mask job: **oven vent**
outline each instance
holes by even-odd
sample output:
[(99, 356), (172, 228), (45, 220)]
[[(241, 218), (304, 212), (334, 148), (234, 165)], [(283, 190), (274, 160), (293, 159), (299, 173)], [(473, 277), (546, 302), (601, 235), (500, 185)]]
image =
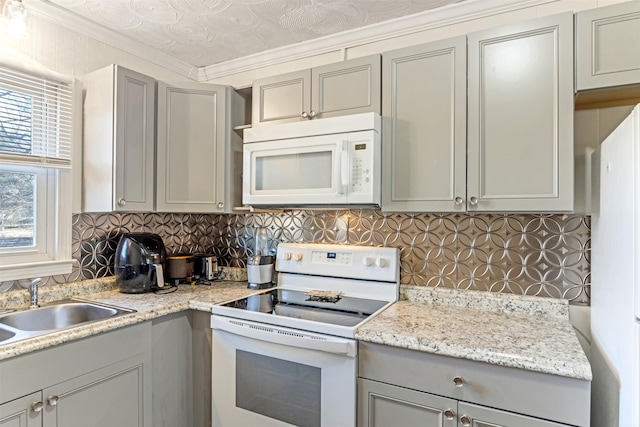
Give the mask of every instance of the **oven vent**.
[(302, 334), (289, 331), (287, 331), (277, 330), (277, 333), (283, 335), (292, 336), (300, 338), (304, 338), (304, 335)]
[(234, 324), (241, 327), (247, 327), (253, 329), (259, 330), (264, 332), (275, 333), (274, 329), (268, 327), (264, 327), (237, 321), (231, 320), (230, 323)]
[(258, 330), (263, 332), (272, 333), (300, 338), (322, 341), (327, 341), (327, 338), (322, 336), (316, 335), (299, 333), (291, 331), (261, 326), (256, 325), (234, 320), (229, 320), (229, 323), (242, 327), (246, 327), (251, 329)]

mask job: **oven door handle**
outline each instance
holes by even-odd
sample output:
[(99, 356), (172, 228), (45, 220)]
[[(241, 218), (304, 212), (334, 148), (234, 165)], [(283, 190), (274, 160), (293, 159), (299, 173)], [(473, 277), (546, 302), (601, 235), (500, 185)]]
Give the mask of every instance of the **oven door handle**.
[(213, 330), (218, 330), (227, 332), (235, 335), (286, 346), (319, 351), (351, 357), (356, 357), (356, 344), (355, 340), (329, 336), (291, 329), (286, 329), (264, 324), (256, 323), (244, 320), (227, 318), (214, 315), (211, 321), (211, 326)]

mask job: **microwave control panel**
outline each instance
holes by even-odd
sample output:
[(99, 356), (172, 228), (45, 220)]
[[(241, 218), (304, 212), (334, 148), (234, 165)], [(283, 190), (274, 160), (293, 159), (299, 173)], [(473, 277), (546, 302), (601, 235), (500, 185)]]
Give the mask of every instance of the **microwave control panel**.
[(350, 149), (351, 168), (350, 193), (366, 193), (371, 192), (372, 169), (370, 153), (373, 145), (372, 141), (360, 141), (352, 143)]

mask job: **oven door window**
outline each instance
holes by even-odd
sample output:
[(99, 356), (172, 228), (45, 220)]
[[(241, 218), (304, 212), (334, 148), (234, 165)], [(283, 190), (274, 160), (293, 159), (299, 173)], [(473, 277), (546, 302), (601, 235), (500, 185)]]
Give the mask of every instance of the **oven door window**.
[(236, 350), (236, 406), (243, 409), (274, 419), (303, 427), (319, 427), (321, 423), (321, 369), (316, 367), (241, 350)]

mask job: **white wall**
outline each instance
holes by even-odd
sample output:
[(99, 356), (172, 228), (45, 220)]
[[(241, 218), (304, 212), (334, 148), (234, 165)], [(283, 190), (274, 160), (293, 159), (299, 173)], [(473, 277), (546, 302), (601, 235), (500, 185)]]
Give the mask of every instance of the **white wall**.
[(0, 45), (4, 45), (32, 58), (51, 70), (64, 74), (73, 76), (81, 80), (83, 75), (110, 64), (115, 63), (153, 77), (157, 79), (176, 80), (189, 80), (186, 76), (181, 75), (143, 59), (136, 57), (108, 44), (100, 42), (88, 36), (35, 15), (31, 14), (28, 19), (29, 34), (26, 38), (17, 39), (6, 37), (0, 38)]
[(370, 41), (341, 46), (332, 51), (323, 53), (319, 55), (312, 53), (308, 57), (288, 62), (270, 65), (247, 71), (230, 74), (223, 77), (211, 79), (210, 83), (227, 84), (236, 87), (250, 86), (255, 79), (336, 62), (343, 60), (370, 55), (409, 46), (466, 34), (472, 32), (515, 22), (533, 19), (564, 12), (573, 12), (620, 3), (627, 0), (550, 0), (549, 2), (509, 12), (476, 18), (472, 17), (452, 23), (427, 24), (427, 29), (395, 37), (389, 35)]

